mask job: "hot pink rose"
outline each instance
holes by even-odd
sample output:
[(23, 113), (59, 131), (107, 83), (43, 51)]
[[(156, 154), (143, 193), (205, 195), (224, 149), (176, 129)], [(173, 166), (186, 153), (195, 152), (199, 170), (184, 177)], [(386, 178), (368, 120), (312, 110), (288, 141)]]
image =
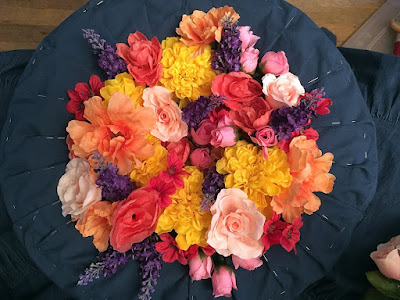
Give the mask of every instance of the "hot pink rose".
[(197, 281), (199, 280), (211, 278), (211, 274), (213, 267), (213, 263), (211, 257), (206, 255), (205, 254), (203, 258), (202, 259), (198, 253), (197, 253), (195, 257), (191, 259), (189, 259), (189, 275), (191, 276), (192, 280), (193, 281)]
[(208, 148), (196, 148), (190, 155), (190, 159), (191, 163), (193, 166), (197, 166), (200, 169), (207, 169), (211, 162), (210, 151)]
[(173, 151), (177, 153), (179, 159), (184, 163), (185, 163), (189, 156), (190, 152), (193, 147), (193, 146), (189, 141), (187, 138), (182, 138), (181, 140), (177, 142), (169, 143), (165, 146), (168, 151), (169, 152)]
[(267, 147), (275, 146), (278, 142), (277, 136), (275, 134), (274, 130), (269, 126), (265, 126), (259, 129), (258, 129), (255, 135), (255, 137), (251, 137), (252, 142), (257, 144), (262, 147), (263, 147), (263, 156), (264, 160), (268, 160), (268, 151)]
[(223, 148), (236, 145), (237, 139), (237, 131), (235, 127), (231, 126), (225, 126), (223, 127), (217, 128), (211, 132), (212, 139), (211, 140), (211, 145), (217, 148), (219, 147), (223, 147)]
[(371, 253), (370, 256), (372, 258), (382, 274), (388, 278), (394, 279), (396, 280), (400, 280), (400, 235), (392, 238), (386, 243), (378, 245), (377, 250)]
[(213, 216), (211, 221), (211, 225), (208, 234), (207, 243), (215, 249), (217, 253), (226, 256), (233, 254), (242, 259), (258, 258), (262, 254), (264, 247), (262, 239), (263, 231), (263, 225), (265, 221), (265, 216), (260, 213), (256, 207), (253, 201), (249, 200), (246, 193), (236, 188), (230, 188), (228, 189), (222, 189), (219, 193), (215, 202), (210, 210)]
[(286, 73), (289, 72), (289, 65), (284, 51), (276, 52), (270, 51), (265, 54), (262, 58), (259, 67), (263, 74), (271, 73), (272, 74), (278, 76)]
[(258, 62), (259, 54), (259, 50), (252, 47), (245, 50), (240, 53), (240, 62), (242, 67), (242, 71), (246, 73), (252, 73), (256, 70)]
[(143, 85), (148, 85), (151, 87), (155, 86), (162, 74), (162, 65), (158, 63), (161, 61), (162, 52), (161, 45), (156, 37), (153, 37), (150, 42), (147, 37), (138, 31), (129, 35), (128, 40), (129, 48), (126, 44), (120, 43), (116, 44), (118, 55), (123, 58), (127, 65), (128, 70), (138, 84)]
[(289, 72), (277, 77), (272, 74), (268, 74), (264, 75), (262, 79), (263, 85), (263, 92), (266, 96), (267, 101), (274, 109), (283, 107), (284, 106), (288, 106), (290, 107), (295, 106), (299, 103), (300, 95), (304, 94), (305, 92), (304, 88), (301, 84), (297, 76)]
[(224, 296), (229, 298), (233, 295), (231, 295), (232, 288), (236, 290), (237, 290), (236, 280), (235, 275), (232, 269), (227, 266), (221, 266), (221, 267), (214, 271), (212, 275), (213, 296), (215, 297), (219, 297)]
[(229, 112), (225, 109), (222, 109), (218, 111), (214, 110), (211, 113), (209, 118), (217, 127), (221, 127), (225, 126), (234, 125), (232, 120), (231, 120), (229, 116)]
[(211, 133), (215, 128), (216, 130), (216, 125), (209, 119), (205, 119), (200, 123), (198, 129), (195, 131), (192, 127), (191, 131), (191, 135), (195, 143), (199, 145), (206, 145), (210, 143), (211, 139)]
[(259, 267), (263, 264), (262, 260), (258, 257), (256, 258), (248, 259), (244, 260), (234, 255), (232, 255), (232, 261), (235, 267), (235, 269), (238, 269), (240, 267), (251, 271)]
[(242, 50), (245, 50), (249, 48), (253, 47), (260, 38), (260, 37), (253, 34), (253, 31), (249, 30), (251, 29), (250, 26), (239, 26), (238, 28), (240, 32), (239, 39), (241, 40), (242, 44)]
[(152, 88), (146, 88), (143, 92), (144, 107), (152, 108), (156, 115), (157, 120), (156, 127), (150, 133), (162, 141), (178, 142), (179, 141), (188, 134), (188, 126), (182, 119), (182, 112), (172, 97), (173, 94), (169, 92), (166, 88), (160, 86), (156, 86)]

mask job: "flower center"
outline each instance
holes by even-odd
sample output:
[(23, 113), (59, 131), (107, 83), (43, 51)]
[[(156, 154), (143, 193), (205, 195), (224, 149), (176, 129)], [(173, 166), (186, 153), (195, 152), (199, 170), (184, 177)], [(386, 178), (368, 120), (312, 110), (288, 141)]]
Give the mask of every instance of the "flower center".
[(276, 227), (275, 225), (269, 225), (271, 226), (267, 229), (267, 233), (269, 234), (273, 234)]
[(292, 237), (291, 232), (292, 234), (293, 229), (291, 229), (287, 232), (286, 237), (289, 241)]
[(172, 166), (168, 169), (168, 173), (171, 175), (175, 174), (176, 170), (176, 166)]
[(132, 214), (132, 220), (135, 220), (136, 218), (136, 214)]

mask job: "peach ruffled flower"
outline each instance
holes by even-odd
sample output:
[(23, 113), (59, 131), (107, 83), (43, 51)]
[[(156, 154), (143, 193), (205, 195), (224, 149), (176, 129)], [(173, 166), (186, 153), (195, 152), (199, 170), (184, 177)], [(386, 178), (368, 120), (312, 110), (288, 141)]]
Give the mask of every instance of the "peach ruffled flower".
[(282, 214), (284, 221), (291, 222), (298, 217), (304, 212), (310, 215), (318, 210), (321, 204), (320, 199), (313, 193), (316, 192), (330, 193), (332, 191), (334, 182), (336, 177), (329, 173), (332, 163), (334, 157), (332, 153), (326, 153), (322, 156), (322, 152), (318, 147), (315, 140), (310, 140), (304, 136), (294, 137), (289, 146), (288, 159), (290, 166), (291, 174), (293, 178), (291, 185), (279, 195), (273, 197), (271, 204), (275, 213)]
[(153, 109), (141, 107), (135, 109), (135, 105), (127, 95), (117, 92), (110, 97), (107, 109), (102, 103), (102, 99), (96, 96), (91, 98), (85, 102), (85, 111), (84, 116), (90, 123), (74, 120), (69, 122), (67, 130), (73, 142), (72, 149), (75, 154), (80, 157), (88, 157), (95, 149), (109, 161), (118, 167), (120, 175), (125, 175), (132, 171), (134, 162), (137, 161), (137, 157), (148, 157), (152, 156), (154, 152), (154, 148), (144, 136), (154, 128), (156, 122), (156, 118)]
[(112, 224), (112, 218), (114, 210), (118, 204), (118, 202), (112, 203), (108, 201), (100, 201), (91, 207), (83, 218), (79, 219), (75, 226), (77, 230), (79, 230), (83, 237), (93, 236), (93, 243), (100, 253), (108, 249), (109, 242), (109, 238), (111, 230)]
[(176, 31), (181, 37), (180, 41), (184, 43), (187, 46), (192, 46), (197, 44), (201, 46), (200, 50), (206, 45), (216, 41), (220, 42), (223, 28), (223, 20), (225, 16), (235, 22), (239, 19), (239, 16), (232, 7), (225, 6), (218, 8), (213, 7), (206, 13), (202, 11), (196, 10), (190, 15), (183, 15), (182, 19)]

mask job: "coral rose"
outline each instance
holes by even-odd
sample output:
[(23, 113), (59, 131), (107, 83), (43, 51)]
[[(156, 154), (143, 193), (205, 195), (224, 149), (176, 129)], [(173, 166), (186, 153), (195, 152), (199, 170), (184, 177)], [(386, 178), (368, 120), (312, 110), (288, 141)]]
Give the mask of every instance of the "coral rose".
[(260, 129), (269, 123), (270, 117), (272, 110), (268, 103), (261, 97), (257, 97), (252, 100), (248, 102), (242, 104), (242, 108), (237, 110), (235, 109), (231, 110), (229, 116), (233, 121), (234, 124), (250, 135), (254, 133), (256, 130)]
[(144, 107), (152, 108), (157, 118), (156, 127), (151, 132), (152, 135), (158, 138), (162, 141), (177, 142), (187, 135), (188, 131), (188, 126), (182, 119), (182, 112), (175, 101), (173, 99), (173, 94), (165, 88), (160, 86), (158, 86), (151, 88), (146, 88), (143, 93)]
[(181, 140), (177, 142), (169, 143), (165, 146), (169, 153), (170, 152), (172, 151), (176, 152), (177, 155), (180, 160), (184, 163), (186, 162), (189, 156), (190, 152), (193, 147), (193, 146), (189, 141), (187, 138), (182, 138)]
[(159, 63), (161, 59), (162, 53), (161, 45), (157, 38), (154, 36), (150, 42), (147, 37), (138, 31), (129, 35), (128, 40), (129, 48), (126, 44), (120, 43), (116, 43), (117, 53), (127, 64), (128, 71), (139, 85), (148, 85), (151, 87), (155, 86), (162, 74), (162, 65)]
[(267, 101), (274, 109), (283, 107), (284, 106), (288, 106), (290, 107), (295, 106), (299, 103), (300, 99), (300, 95), (304, 94), (305, 92), (304, 88), (301, 84), (297, 76), (289, 72), (277, 77), (272, 74), (268, 74), (264, 75), (262, 79), (263, 85), (263, 92), (266, 96)]
[(79, 230), (83, 237), (93, 236), (93, 243), (99, 252), (106, 251), (108, 247), (109, 237), (111, 231), (112, 219), (113, 212), (119, 202), (100, 201), (95, 204), (89, 209), (87, 213), (83, 218), (79, 219), (75, 226), (77, 230)]
[(259, 66), (262, 73), (265, 74), (270, 73), (276, 76), (284, 74), (288, 72), (289, 72), (289, 65), (284, 51), (276, 52), (270, 51), (265, 54), (262, 58)]
[(70, 213), (72, 220), (76, 220), (85, 215), (88, 209), (97, 202), (102, 199), (101, 190), (95, 183), (96, 178), (90, 171), (90, 165), (86, 159), (78, 158), (74, 158), (66, 165), (66, 172), (60, 179), (57, 188), (57, 193), (62, 204), (62, 213), (64, 217)]
[(209, 148), (196, 148), (190, 155), (190, 161), (192, 165), (197, 167), (200, 169), (204, 169), (208, 168), (211, 162), (210, 152)]
[(379, 244), (376, 251), (372, 252), (370, 255), (382, 274), (388, 278), (394, 279), (396, 280), (400, 280), (400, 235), (390, 239), (387, 243)]
[(242, 107), (241, 103), (248, 102), (261, 95), (262, 95), (262, 86), (248, 74), (241, 72), (232, 72), (230, 73), (217, 75), (214, 79), (212, 83), (212, 91), (214, 95), (218, 95), (222, 96), (227, 99), (224, 102), (225, 105), (232, 109), (240, 110)]
[(133, 244), (143, 241), (146, 237), (150, 236), (156, 229), (158, 219), (162, 211), (162, 210), (158, 203), (159, 192), (153, 190), (149, 191), (143, 188), (132, 191), (126, 200), (120, 201), (113, 214), (112, 223), (113, 227), (110, 236), (110, 244), (117, 251), (122, 253), (127, 251), (131, 248)]
[(216, 269), (213, 273), (212, 278), (213, 296), (215, 297), (219, 297), (224, 296), (229, 298), (232, 296), (231, 293), (232, 289), (233, 289), (237, 290), (236, 279), (235, 275), (233, 271), (230, 267), (224, 265)]
[(226, 256), (233, 254), (242, 259), (249, 259), (258, 257), (262, 254), (264, 247), (262, 239), (263, 231), (263, 225), (265, 221), (265, 217), (257, 209), (253, 201), (249, 200), (246, 193), (236, 188), (222, 189), (219, 193), (215, 202), (210, 210), (213, 215), (210, 228), (208, 235), (207, 243), (215, 249), (217, 253)]
[(85, 102), (85, 117), (90, 123), (74, 120), (69, 122), (67, 130), (73, 142), (72, 151), (79, 157), (89, 157), (95, 149), (109, 161), (118, 167), (120, 175), (125, 175), (132, 171), (134, 161), (139, 157), (147, 157), (152, 156), (154, 152), (154, 148), (145, 137), (148, 132), (153, 129), (156, 121), (155, 115), (152, 109), (141, 107), (135, 109), (135, 105), (128, 96), (117, 92), (111, 96), (107, 109), (103, 104), (101, 98), (96, 96), (91, 98)]

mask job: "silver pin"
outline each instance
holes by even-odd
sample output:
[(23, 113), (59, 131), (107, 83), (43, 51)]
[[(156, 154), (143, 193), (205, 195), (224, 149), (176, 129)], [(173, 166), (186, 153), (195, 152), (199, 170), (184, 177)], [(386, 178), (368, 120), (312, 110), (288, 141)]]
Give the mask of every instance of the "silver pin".
[(65, 137), (57, 137), (58, 140), (65, 140), (67, 138)]
[(332, 243), (329, 248), (331, 248), (329, 249), (333, 248), (334, 244), (335, 243)]
[(35, 214), (32, 220), (34, 221), (36, 219), (37, 215)]
[(280, 9), (283, 10), (283, 8), (279, 6), (276, 6)]
[(356, 123), (356, 120), (353, 120), (350, 122), (355, 123)]
[(332, 122), (332, 125), (339, 125), (342, 123), (339, 121), (334, 121), (336, 122)]
[(365, 159), (369, 158), (368, 157), (368, 153), (366, 151), (365, 153)]
[(12, 122), (12, 118), (10, 118), (9, 121), (10, 124)]
[(367, 136), (365, 132), (363, 136), (364, 136), (364, 138), (365, 140)]
[(43, 48), (43, 46), (41, 46), (40, 49), (41, 51)]
[(30, 171), (27, 171), (27, 175), (30, 175)]
[(352, 164), (350, 163), (345, 164), (348, 166), (352, 166)]
[(348, 81), (351, 82), (351, 79), (350, 79), (349, 75), (347, 75)]
[(52, 169), (55, 169), (55, 166), (51, 166), (53, 167), (50, 167), (42, 169), (44, 171)]
[(293, 16), (286, 25), (285, 28), (287, 28), (294, 18)]
[(44, 95), (38, 94), (38, 97), (46, 98), (46, 96)]
[(329, 75), (332, 71), (329, 71), (325, 74)]
[(340, 61), (340, 62), (343, 66), (343, 61), (341, 60)]
[(69, 224), (73, 221), (71, 220), (69, 220), (66, 224), (68, 225)]
[(96, 4), (99, 5), (100, 5), (105, 1), (102, 1), (104, 0), (100, 1)]
[(36, 60), (35, 58), (32, 62), (32, 64), (35, 64)]
[(317, 77), (313, 79), (308, 82), (309, 83), (311, 83), (319, 79), (319, 77)]
[(274, 271), (272, 271), (276, 278), (277, 277), (278, 277), (277, 273)]
[(9, 139), (8, 135), (5, 140), (7, 143)]
[(266, 256), (265, 255), (264, 253), (263, 256), (266, 262), (268, 263), (269, 262)]
[(191, 299), (194, 300), (194, 296), (191, 296)]
[(22, 230), (23, 229), (22, 226), (20, 226), (18, 227)]
[(343, 232), (345, 229), (345, 227), (343, 227), (340, 232)]
[(53, 267), (56, 268), (56, 266), (57, 265), (53, 264)]
[(14, 211), (16, 208), (14, 204), (13, 207)]
[(328, 220), (328, 217), (326, 215), (322, 215), (322, 217), (327, 220)]
[(56, 98), (59, 100), (66, 100), (64, 98), (60, 97)]
[(309, 251), (310, 251), (310, 249), (307, 245), (305, 248)]
[(52, 206), (62, 201), (59, 200), (51, 204)]
[(335, 161), (333, 159), (332, 163), (335, 164)]
[(57, 231), (58, 230), (54, 230), (51, 234), (52, 235), (54, 235)]
[(47, 139), (54, 139), (54, 137), (49, 136), (47, 137), (45, 138)]
[(285, 294), (285, 291), (283, 291), (280, 293), (281, 295)]
[(85, 13), (88, 11), (86, 8), (82, 11)]

